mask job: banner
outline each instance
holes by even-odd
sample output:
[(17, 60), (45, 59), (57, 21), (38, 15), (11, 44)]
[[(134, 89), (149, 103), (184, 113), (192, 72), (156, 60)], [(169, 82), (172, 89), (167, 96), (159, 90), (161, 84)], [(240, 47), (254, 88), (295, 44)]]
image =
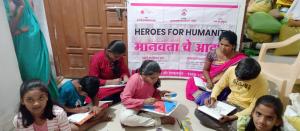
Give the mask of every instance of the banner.
[(134, 70), (140, 67), (142, 61), (149, 59), (157, 61), (160, 65), (162, 70), (161, 76), (171, 78), (185, 78), (195, 76), (200, 76), (203, 68), (207, 52), (218, 47), (219, 40), (218, 39), (221, 33), (225, 30), (230, 30), (234, 32), (240, 31), (239, 27), (240, 7), (240, 2), (236, 1), (225, 2), (197, 1), (190, 2), (182, 1), (153, 2), (153, 0), (148, 2), (135, 0), (130, 0), (127, 5), (128, 15), (128, 62), (130, 70)]

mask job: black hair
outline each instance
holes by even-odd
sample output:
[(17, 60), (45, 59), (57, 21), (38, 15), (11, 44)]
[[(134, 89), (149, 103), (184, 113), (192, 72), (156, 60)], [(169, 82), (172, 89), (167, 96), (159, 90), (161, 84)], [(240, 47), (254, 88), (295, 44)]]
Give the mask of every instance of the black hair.
[[(106, 50), (114, 54), (120, 55), (125, 53), (126, 51), (126, 47), (124, 43), (125, 42), (123, 42), (120, 40), (115, 40), (111, 42), (108, 46)], [(121, 76), (121, 70), (119, 66), (119, 61), (117, 60), (115, 61), (114, 61), (110, 64), (112, 64), (112, 71), (114, 75), (118, 78)]]
[[(277, 117), (278, 120), (279, 118), (282, 122), (283, 108), (283, 106), (281, 101), (280, 100), (280, 99), (270, 95), (267, 95), (260, 97), (256, 102), (251, 114), (252, 114), (257, 106), (262, 105), (260, 104), (273, 108)], [(254, 123), (252, 115), (251, 116), (251, 118), (249, 122), (246, 126), (246, 127), (245, 131), (252, 131), (256, 129)], [(272, 131), (281, 131), (281, 128), (282, 124), (278, 126), (274, 126), (272, 129)]]
[(99, 83), (99, 79), (97, 77), (91, 76), (86, 76), (84, 77), (80, 79), (79, 78), (79, 83), (81, 86), (81, 90), (87, 93), (90, 98), (93, 99), (96, 95), (99, 89), (100, 84)]
[[(153, 75), (155, 73), (161, 73), (161, 69), (159, 65), (156, 61), (152, 60), (147, 60), (143, 61), (143, 62), (140, 68), (139, 69), (139, 74), (142, 75)], [(158, 80), (154, 85), (155, 88), (157, 88), (161, 86), (161, 82), (159, 78)]]
[(111, 42), (110, 43), (107, 48), (107, 51), (109, 51), (113, 53), (114, 54), (124, 54), (126, 51), (126, 47), (124, 43), (125, 42), (123, 42), (120, 40), (115, 40)]
[[(20, 95), (21, 101), (24, 101), (24, 96), (27, 92), (32, 90), (34, 89), (38, 89), (42, 92), (48, 93), (47, 94), (48, 100), (45, 107), (44, 111), (42, 115), (42, 118), (51, 120), (55, 117), (56, 117), (53, 112), (53, 105), (54, 105), (49, 92), (46, 85), (40, 80), (34, 79), (35, 80), (31, 80), (23, 82), (23, 83), (20, 88)], [(19, 112), (21, 113), (22, 117), (22, 123), (23, 127), (27, 128), (29, 126), (34, 123), (34, 118), (30, 112), (26, 107), (24, 104), (20, 103), (19, 108)]]
[(236, 77), (240, 80), (250, 80), (256, 78), (260, 73), (261, 69), (260, 65), (255, 59), (248, 57), (243, 59), (237, 64), (237, 65), (235, 69), (235, 73)]
[(120, 78), (121, 76), (121, 71), (120, 67), (119, 62), (117, 59), (116, 61), (114, 61), (110, 64), (112, 64), (112, 71), (114, 75), (116, 78)]
[(236, 47), (237, 43), (237, 35), (233, 32), (229, 30), (227, 31), (223, 31), (220, 36), (219, 39), (220, 42), (223, 38), (227, 40), (228, 40), (228, 41), (232, 46)]

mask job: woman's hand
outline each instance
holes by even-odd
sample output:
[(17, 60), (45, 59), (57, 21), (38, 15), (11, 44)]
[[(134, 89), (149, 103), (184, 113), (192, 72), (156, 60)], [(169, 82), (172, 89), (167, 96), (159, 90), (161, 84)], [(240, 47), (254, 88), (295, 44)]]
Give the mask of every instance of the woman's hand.
[(119, 78), (115, 79), (109, 80), (106, 81), (106, 85), (119, 85), (121, 81), (121, 79)]
[(163, 91), (159, 91), (160, 98), (161, 97), (165, 97), (163, 96), (167, 93), (170, 93), (170, 91), (162, 90)]
[(148, 98), (144, 100), (144, 105), (148, 105), (146, 104), (150, 105), (148, 104), (153, 104), (158, 100), (154, 98)]
[(123, 81), (124, 83), (128, 82), (128, 78), (129, 79), (127, 75), (124, 75), (123, 77)]

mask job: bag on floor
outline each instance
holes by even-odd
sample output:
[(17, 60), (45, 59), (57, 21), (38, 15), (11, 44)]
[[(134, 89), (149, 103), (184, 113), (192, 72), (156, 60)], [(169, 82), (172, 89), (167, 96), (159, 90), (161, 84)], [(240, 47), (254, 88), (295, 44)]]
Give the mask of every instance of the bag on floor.
[[(290, 45), (275, 49), (274, 55), (298, 55), (298, 54), (300, 50), (300, 40), (297, 41), (291, 44)], [(300, 27), (291, 27), (286, 24), (284, 24), (281, 28), (279, 36), (279, 41), (282, 41), (287, 39), (291, 37), (296, 34), (300, 33)]]
[(254, 31), (259, 33), (274, 34), (278, 33), (279, 32), (281, 27), (281, 23), (276, 19), (267, 13), (263, 12), (256, 12), (249, 17), (248, 22), (249, 27)]
[(252, 30), (248, 28), (247, 28), (246, 32), (249, 39), (250, 39), (254, 42), (264, 43), (267, 42), (272, 42), (272, 35), (268, 34), (255, 32)]
[(269, 12), (272, 8), (272, 0), (251, 0), (249, 3), (249, 5), (247, 9), (248, 14), (249, 13), (262, 12)]

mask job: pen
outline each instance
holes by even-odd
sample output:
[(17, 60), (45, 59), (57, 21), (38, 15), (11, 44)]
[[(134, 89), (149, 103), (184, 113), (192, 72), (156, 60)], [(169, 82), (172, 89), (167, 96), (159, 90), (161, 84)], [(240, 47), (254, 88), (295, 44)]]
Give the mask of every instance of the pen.
[(184, 130), (182, 125), (180, 121), (177, 119), (176, 120), (181, 130)]

